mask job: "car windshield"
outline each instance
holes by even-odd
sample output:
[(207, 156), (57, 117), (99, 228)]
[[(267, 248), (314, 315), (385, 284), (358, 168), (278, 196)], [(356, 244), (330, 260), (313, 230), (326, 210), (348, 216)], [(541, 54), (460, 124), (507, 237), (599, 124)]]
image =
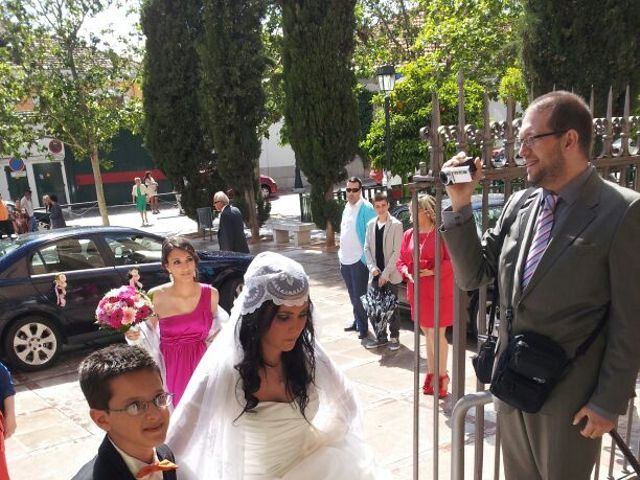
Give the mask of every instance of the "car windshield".
[(19, 248), (24, 242), (17, 239), (15, 240), (9, 239), (0, 239), (0, 258), (15, 250)]

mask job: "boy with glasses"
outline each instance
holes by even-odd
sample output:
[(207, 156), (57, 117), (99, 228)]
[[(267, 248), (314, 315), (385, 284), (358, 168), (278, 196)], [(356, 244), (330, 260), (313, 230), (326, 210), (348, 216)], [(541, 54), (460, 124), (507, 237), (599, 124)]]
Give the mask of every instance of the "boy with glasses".
[(151, 356), (140, 347), (117, 344), (95, 352), (84, 359), (79, 368), (79, 379), (81, 388), (89, 405), (91, 420), (106, 433), (97, 455), (78, 472), (72, 480), (177, 480), (173, 453), (164, 443), (169, 422), (169, 410), (172, 394), (164, 391), (160, 369)]

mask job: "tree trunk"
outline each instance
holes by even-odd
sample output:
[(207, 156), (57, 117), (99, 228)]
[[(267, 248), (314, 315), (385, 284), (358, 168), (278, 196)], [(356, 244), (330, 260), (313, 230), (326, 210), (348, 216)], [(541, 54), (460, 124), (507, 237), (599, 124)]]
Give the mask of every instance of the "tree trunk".
[(105, 226), (110, 226), (108, 212), (106, 204), (102, 179), (100, 168), (98, 149), (94, 147), (90, 156), (91, 164), (95, 183), (96, 195), (99, 210), (102, 220), (102, 224)]
[(252, 190), (247, 190), (243, 193), (248, 210), (249, 225), (251, 230), (252, 237), (251, 239), (251, 243), (259, 243), (259, 225), (257, 215), (257, 207), (256, 202), (255, 195)]
[[(326, 247), (336, 247), (335, 236), (335, 231), (333, 223), (331, 218), (327, 218), (326, 233)], [(325, 200), (329, 202), (333, 200), (333, 186), (331, 185), (325, 192)]]

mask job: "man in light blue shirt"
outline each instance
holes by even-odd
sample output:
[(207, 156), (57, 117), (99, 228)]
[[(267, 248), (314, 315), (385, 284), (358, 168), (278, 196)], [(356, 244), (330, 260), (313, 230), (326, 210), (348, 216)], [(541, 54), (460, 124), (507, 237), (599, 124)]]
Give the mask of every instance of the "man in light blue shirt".
[(366, 293), (369, 273), (364, 255), (364, 247), (367, 223), (376, 216), (372, 205), (362, 197), (362, 181), (356, 177), (350, 177), (347, 181), (346, 189), (347, 201), (341, 220), (340, 247), (338, 253), (341, 273), (347, 287), (353, 308), (354, 319), (345, 325), (345, 331), (358, 331), (360, 340), (367, 337), (368, 327), (367, 316), (364, 310), (360, 297)]

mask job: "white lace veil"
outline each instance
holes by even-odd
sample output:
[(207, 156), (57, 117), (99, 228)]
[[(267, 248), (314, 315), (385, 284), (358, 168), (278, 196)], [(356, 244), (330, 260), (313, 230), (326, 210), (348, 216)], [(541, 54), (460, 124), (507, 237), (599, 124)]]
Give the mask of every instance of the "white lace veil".
[[(300, 305), (308, 300), (308, 280), (301, 264), (271, 251), (257, 255), (245, 274), (245, 287), (234, 303), (229, 321), (207, 351), (195, 371), (171, 420), (167, 442), (174, 452), (179, 466), (179, 477), (184, 480), (242, 480), (245, 457), (243, 430), (240, 419), (236, 420), (241, 413), (245, 402), (239, 375), (234, 367), (242, 358), (242, 349), (238, 339), (238, 324), (242, 315), (254, 311), (268, 299), (279, 305)], [(317, 434), (315, 449), (323, 445), (334, 444), (353, 451), (354, 462), (363, 462), (363, 478), (374, 478), (369, 474), (373, 463), (364, 443), (358, 404), (354, 391), (320, 346), (315, 343), (316, 373), (312, 388), (316, 389), (319, 397), (318, 413), (310, 420)]]

